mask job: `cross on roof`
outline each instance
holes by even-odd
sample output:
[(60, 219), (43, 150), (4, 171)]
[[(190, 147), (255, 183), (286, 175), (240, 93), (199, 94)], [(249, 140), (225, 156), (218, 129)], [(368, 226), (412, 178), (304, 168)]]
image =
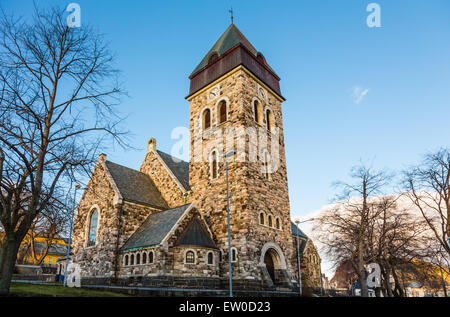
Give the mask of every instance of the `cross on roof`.
[(231, 6), (231, 10), (230, 8), (229, 12), (231, 15), (231, 24), (233, 24), (233, 18), (234, 20), (233, 14), (233, 10)]

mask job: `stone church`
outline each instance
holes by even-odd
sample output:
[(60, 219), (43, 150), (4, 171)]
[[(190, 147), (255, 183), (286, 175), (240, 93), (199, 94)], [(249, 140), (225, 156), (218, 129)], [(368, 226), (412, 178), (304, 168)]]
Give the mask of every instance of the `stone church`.
[[(75, 213), (72, 261), (80, 266), (82, 283), (149, 286), (158, 287), (190, 287), (214, 289), (227, 289), (229, 273), (228, 261), (231, 256), (233, 286), (237, 289), (293, 289), (297, 288), (298, 268), (295, 234), (305, 236), (291, 224), (283, 131), (282, 106), (284, 99), (280, 91), (279, 78), (261, 53), (255, 49), (234, 24), (231, 24), (190, 75), (190, 90), (186, 98), (190, 104), (190, 162), (185, 162), (158, 150), (156, 139), (149, 139), (147, 153), (138, 171), (109, 161), (104, 153), (100, 157)], [(253, 128), (259, 132), (258, 138), (266, 140), (264, 145), (259, 144), (255, 155), (249, 153), (255, 138), (248, 135), (232, 137), (230, 142), (218, 142), (210, 131)], [(231, 255), (228, 251), (227, 200), (227, 176), (224, 155), (230, 148), (236, 149), (240, 141), (244, 142), (243, 152), (228, 159), (228, 169)], [(277, 169), (267, 169), (268, 156), (274, 156), (277, 150)], [(196, 150), (205, 153), (205, 159), (196, 159)]]

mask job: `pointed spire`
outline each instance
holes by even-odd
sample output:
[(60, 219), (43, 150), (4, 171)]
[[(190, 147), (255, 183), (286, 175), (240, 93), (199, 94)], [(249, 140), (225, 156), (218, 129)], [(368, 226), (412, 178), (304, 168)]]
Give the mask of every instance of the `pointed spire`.
[(221, 36), (218, 40), (195, 69), (192, 73), (191, 76), (207, 65), (209, 58), (213, 53), (217, 54), (219, 58), (229, 50), (235, 46), (240, 43), (248, 49), (253, 55), (257, 56), (258, 52), (253, 46), (234, 24), (231, 24)]

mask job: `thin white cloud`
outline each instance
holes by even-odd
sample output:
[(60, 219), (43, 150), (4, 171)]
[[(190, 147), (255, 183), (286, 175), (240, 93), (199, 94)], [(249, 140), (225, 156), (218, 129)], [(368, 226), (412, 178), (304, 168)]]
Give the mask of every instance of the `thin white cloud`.
[(368, 93), (369, 92), (369, 88), (365, 88), (358, 86), (354, 86), (352, 89), (351, 96), (355, 104), (359, 104)]

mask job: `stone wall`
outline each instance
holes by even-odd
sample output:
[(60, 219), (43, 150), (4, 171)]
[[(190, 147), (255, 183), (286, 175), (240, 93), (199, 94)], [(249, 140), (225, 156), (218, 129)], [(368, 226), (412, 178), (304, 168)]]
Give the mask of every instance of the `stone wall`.
[(309, 239), (305, 247), (305, 249), (301, 257), (301, 263), (302, 283), (303, 287), (313, 288), (317, 289), (322, 287), (321, 278), (321, 260), (316, 248), (312, 241)]
[[(218, 250), (198, 247), (196, 246), (179, 246), (174, 248), (173, 252), (174, 260), (174, 264), (173, 275), (177, 276), (186, 276), (219, 277), (219, 261), (220, 255)], [(195, 251), (195, 264), (188, 264), (184, 263), (185, 259), (185, 254), (187, 250)], [(207, 264), (207, 256), (208, 252), (213, 252), (214, 256), (214, 261), (213, 265)]]
[[(94, 170), (86, 189), (78, 206), (76, 214), (74, 218), (73, 241), (72, 245), (73, 255), (73, 261), (81, 266), (81, 272), (82, 276), (113, 276), (114, 274), (116, 247), (116, 243), (119, 231), (119, 222), (120, 204), (113, 204), (114, 199), (118, 199), (117, 193), (112, 184), (104, 163), (106, 156), (101, 156)], [(94, 206), (98, 207), (99, 213), (97, 236), (95, 245), (87, 248), (88, 231), (90, 211)]]
[[(135, 251), (121, 253), (120, 270), (120, 277), (135, 276), (155, 276), (160, 274), (165, 271), (162, 249), (158, 246), (159, 247), (146, 248)], [(153, 263), (149, 263), (149, 252), (153, 252)], [(142, 264), (144, 252), (147, 254), (147, 259), (145, 264)], [(131, 266), (130, 259), (130, 255), (134, 255), (134, 264)], [(125, 265), (125, 256), (128, 255), (129, 259), (128, 265)], [(140, 254), (140, 264), (137, 264), (137, 254)]]

